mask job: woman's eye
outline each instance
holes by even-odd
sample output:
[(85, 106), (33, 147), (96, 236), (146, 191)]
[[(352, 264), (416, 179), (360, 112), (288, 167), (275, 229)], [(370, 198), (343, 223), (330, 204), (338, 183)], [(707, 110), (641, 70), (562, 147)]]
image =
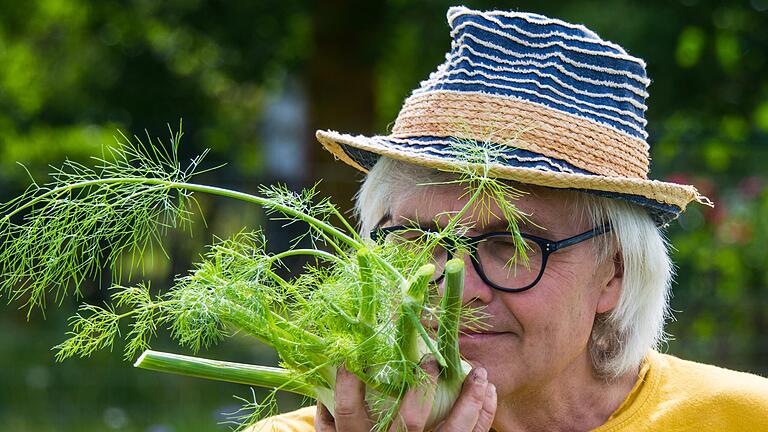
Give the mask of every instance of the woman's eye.
[(507, 238), (503, 237), (498, 238), (493, 238), (486, 240), (487, 246), (496, 249), (503, 250), (512, 249), (516, 249), (516, 245), (512, 237)]

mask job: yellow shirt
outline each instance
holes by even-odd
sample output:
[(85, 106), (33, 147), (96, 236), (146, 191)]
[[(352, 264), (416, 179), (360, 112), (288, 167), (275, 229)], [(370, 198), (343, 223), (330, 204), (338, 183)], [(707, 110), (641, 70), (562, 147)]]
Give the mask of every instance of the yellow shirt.
[[(768, 431), (768, 379), (747, 373), (737, 372), (713, 366), (683, 360), (653, 351), (648, 355), (640, 372), (638, 381), (623, 403), (605, 423), (592, 432), (646, 431), (651, 432), (695, 432)], [(293, 432), (314, 432), (314, 419), (315, 407), (309, 407), (267, 419), (249, 430), (253, 432), (264, 431)]]
[(717, 367), (684, 360), (652, 351), (648, 356), (637, 383), (623, 403), (605, 424), (592, 431), (597, 432), (641, 431), (697, 432), (714, 431), (768, 431), (768, 379), (751, 374), (733, 371)]

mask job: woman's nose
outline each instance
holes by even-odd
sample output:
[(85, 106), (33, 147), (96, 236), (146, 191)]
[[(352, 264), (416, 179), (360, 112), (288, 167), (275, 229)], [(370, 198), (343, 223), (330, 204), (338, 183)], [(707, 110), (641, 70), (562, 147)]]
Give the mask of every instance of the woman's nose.
[(478, 301), (483, 304), (487, 304), (490, 303), (494, 295), (492, 287), (485, 283), (478, 273), (469, 255), (470, 254), (464, 254), (464, 261), (465, 271), (463, 295), (463, 304), (468, 304), (474, 301)]

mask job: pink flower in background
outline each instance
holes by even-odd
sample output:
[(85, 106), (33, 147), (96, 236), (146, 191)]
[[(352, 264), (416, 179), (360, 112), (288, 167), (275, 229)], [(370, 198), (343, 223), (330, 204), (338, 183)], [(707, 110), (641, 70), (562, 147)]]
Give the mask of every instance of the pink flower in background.
[(691, 184), (690, 176), (686, 173), (681, 172), (677, 172), (668, 175), (665, 180), (669, 182), (680, 184)]
[(739, 184), (738, 187), (740, 193), (743, 198), (749, 200), (757, 198), (763, 191), (765, 187), (765, 180), (761, 177), (756, 175), (752, 175), (743, 179)]
[(693, 176), (684, 172), (678, 172), (670, 174), (666, 178), (667, 181), (681, 184), (687, 184), (695, 186), (699, 193), (709, 198), (716, 205), (712, 207), (701, 206), (701, 210), (707, 224), (718, 226), (725, 220), (728, 214), (728, 210), (724, 201), (719, 199), (719, 192), (714, 182), (708, 178), (697, 176)]
[(753, 234), (753, 228), (749, 222), (739, 219), (735, 220), (731, 220), (724, 223), (718, 227), (717, 232), (718, 239), (724, 243), (731, 244), (745, 245), (751, 241)]

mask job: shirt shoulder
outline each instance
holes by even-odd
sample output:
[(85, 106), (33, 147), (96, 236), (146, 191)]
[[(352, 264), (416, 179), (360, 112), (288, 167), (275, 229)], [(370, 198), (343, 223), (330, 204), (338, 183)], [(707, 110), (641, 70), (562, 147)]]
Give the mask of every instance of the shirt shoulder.
[(764, 413), (768, 416), (768, 379), (759, 375), (731, 370), (711, 365), (684, 360), (670, 355), (656, 353), (658, 366), (663, 375), (663, 388), (668, 394), (686, 396), (694, 400), (711, 403), (719, 402), (729, 406), (738, 405), (757, 407), (763, 407)]
[(710, 365), (680, 359), (673, 356), (652, 352), (647, 359), (649, 367), (635, 393), (630, 395), (632, 402), (618, 417), (613, 417), (602, 427), (597, 429), (601, 431), (684, 431), (697, 432), (713, 430), (723, 431), (768, 430), (768, 379), (758, 375), (730, 370)]
[(314, 420), (316, 409), (315, 405), (294, 411), (273, 416), (260, 421), (254, 425), (248, 428), (245, 432), (315, 432)]

